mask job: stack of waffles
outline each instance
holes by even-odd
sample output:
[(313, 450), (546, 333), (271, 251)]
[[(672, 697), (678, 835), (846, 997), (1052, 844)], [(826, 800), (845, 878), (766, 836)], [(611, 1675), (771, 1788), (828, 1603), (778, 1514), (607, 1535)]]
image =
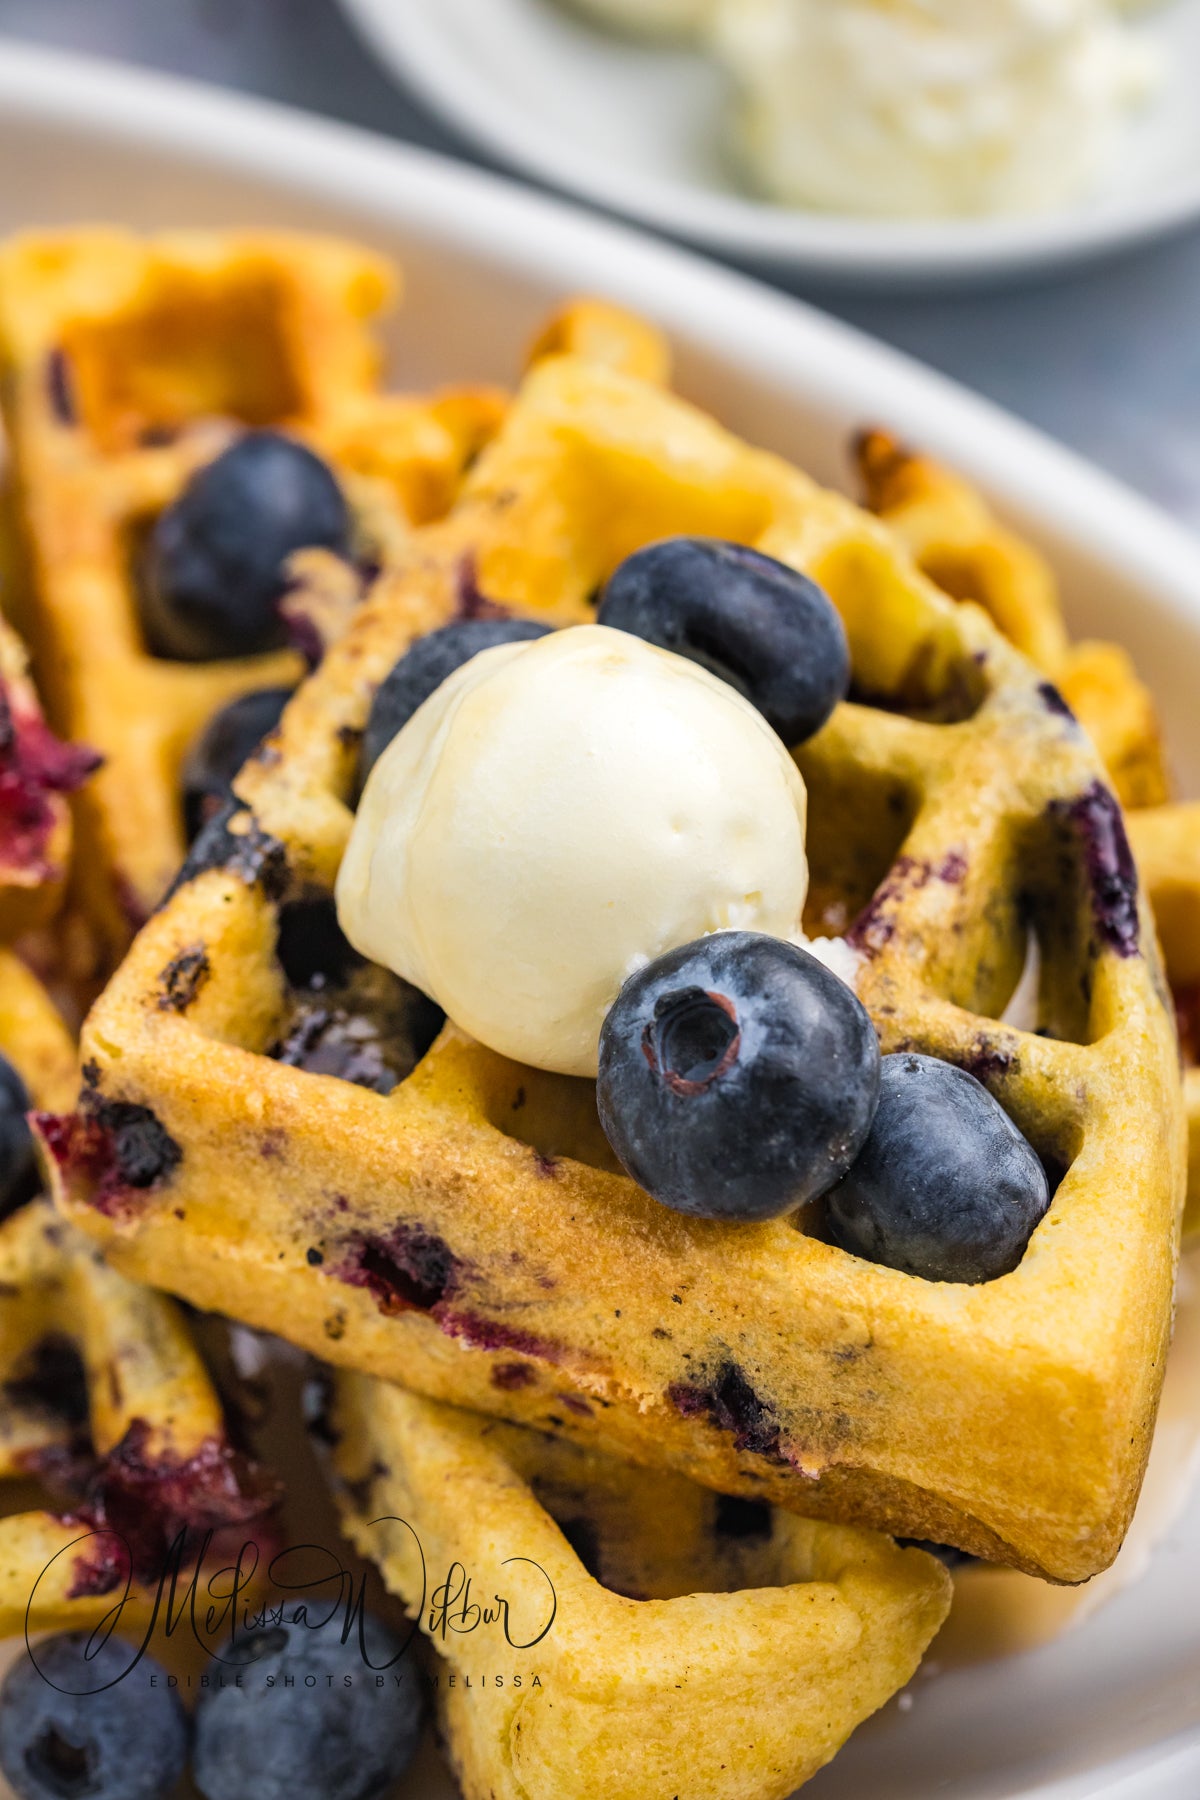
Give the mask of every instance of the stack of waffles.
[[(865, 510), (728, 432), (671, 392), (668, 350), (652, 327), (600, 302), (572, 302), (539, 333), (514, 395), (467, 387), (414, 398), (382, 392), (372, 322), (396, 281), (379, 257), (329, 240), (187, 234), (148, 241), (94, 231), (17, 241), (0, 261), (0, 305), (14, 506), (13, 597), (56, 731), (90, 751), (66, 752), (41, 724), (15, 648), (3, 652), (13, 732), (34, 732), (46, 793), (0, 890), (0, 919), (27, 959), (0, 964), (0, 1047), (27, 1083), (52, 1199), (31, 1197), (0, 1228), (0, 1446), (6, 1474), (70, 1480), (74, 1498), (0, 1524), (0, 1603), (6, 1630), (55, 1625), (95, 1616), (114, 1576), (96, 1565), (95, 1531), (118, 1516), (134, 1547), (133, 1584), (180, 1527), (269, 1531), (275, 1486), (236, 1449), (178, 1300), (286, 1341), (329, 1367), (328, 1473), (347, 1534), (430, 1639), (443, 1745), (466, 1800), (568, 1800), (581, 1794), (784, 1800), (912, 1675), (950, 1607), (949, 1550), (1055, 1582), (1084, 1582), (1116, 1557), (1140, 1491), (1166, 1358), (1189, 1150), (1199, 1196), (1200, 1075), (1180, 1077), (1177, 1011), (1193, 1064), (1200, 1049), (1200, 808), (1172, 804), (1151, 700), (1119, 647), (1068, 642), (1050, 569), (959, 479), (874, 432), (858, 445)], [(799, 1217), (735, 1226), (664, 1210), (620, 1169), (599, 1126), (592, 1083), (507, 1061), (442, 1020), (425, 997), (352, 954), (337, 930), (333, 889), (354, 819), (359, 749), (375, 692), (415, 639), (455, 619), (519, 615), (559, 628), (586, 622), (612, 570), (644, 544), (691, 532), (753, 546), (817, 580), (841, 614), (853, 665), (852, 695), (795, 755), (809, 790), (809, 931), (845, 936), (859, 956), (858, 990), (886, 1051), (917, 1050), (971, 1071), (1000, 1102), (1055, 1177), (1053, 1201), (1016, 1270), (975, 1287), (927, 1281), (847, 1254)], [(303, 441), (335, 472), (355, 519), (353, 558), (301, 550), (290, 569), (295, 648), (235, 661), (173, 662), (152, 653), (143, 628), (137, 555), (158, 514), (240, 435), (267, 427)], [(189, 849), (179, 788), (188, 745), (229, 699), (281, 683), (296, 694)], [(505, 1654), (529, 1680), (488, 1686), (488, 1649), (428, 1606), (427, 1571), (455, 1566), (550, 1626)], [(1034, 934), (1041, 971), (1028, 1021), (1007, 1020)], [(28, 961), (67, 1006), (91, 1001), (77, 1052)]]

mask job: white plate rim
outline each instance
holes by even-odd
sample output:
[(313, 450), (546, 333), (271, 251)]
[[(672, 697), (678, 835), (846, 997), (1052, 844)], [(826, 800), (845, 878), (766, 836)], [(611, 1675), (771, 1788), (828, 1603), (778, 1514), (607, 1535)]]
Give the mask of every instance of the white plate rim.
[(464, 140), (541, 183), (721, 255), (757, 266), (805, 274), (819, 282), (878, 288), (1000, 283), (1113, 255), (1181, 231), (1200, 217), (1200, 169), (1156, 195), (1119, 199), (1041, 216), (973, 221), (873, 221), (793, 211), (733, 195), (689, 191), (647, 176), (636, 185), (538, 124), (458, 61), (436, 27), (431, 0), (338, 0), (378, 59)]
[[(514, 265), (549, 271), (565, 286), (595, 285), (722, 349), (728, 360), (753, 366), (764, 357), (814, 394), (837, 393), (847, 405), (900, 421), (919, 418), (923, 443), (953, 458), (998, 498), (1048, 517), (1051, 493), (1056, 526), (1140, 581), (1194, 629), (1200, 617), (1200, 546), (1153, 505), (997, 408), (869, 338), (738, 274), (489, 175), (359, 130), (179, 79), (151, 74), (95, 59), (46, 51), (0, 38), (0, 119), (53, 125), (123, 145), (181, 154), (199, 166), (240, 171), (401, 224)], [(1075, 1778), (1026, 1791), (1031, 1800), (1182, 1800), (1195, 1793), (1200, 1770), (1200, 1727), (1162, 1739), (1092, 1772), (1085, 1788)]]

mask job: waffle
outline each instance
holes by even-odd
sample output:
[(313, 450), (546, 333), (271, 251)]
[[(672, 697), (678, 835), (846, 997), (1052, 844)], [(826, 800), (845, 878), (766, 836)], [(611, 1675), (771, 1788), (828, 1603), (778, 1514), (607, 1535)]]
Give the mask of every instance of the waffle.
[(1200, 1228), (1200, 985), (1200, 806), (1169, 804), (1170, 784), (1154, 702), (1123, 647), (1101, 642), (1068, 643), (1053, 573), (1039, 552), (999, 523), (984, 499), (966, 481), (932, 461), (904, 449), (884, 433), (873, 430), (856, 440), (856, 457), (869, 505), (901, 535), (927, 575), (955, 597), (977, 600), (1012, 641), (1055, 678), (1062, 695), (1096, 743), (1119, 798), (1130, 811), (1130, 836), (1154, 912), (1172, 988), (1176, 993), (1185, 1058), (1185, 1095), (1189, 1124), (1189, 1194), (1185, 1231)]
[[(783, 1800), (831, 1758), (853, 1729), (910, 1678), (949, 1606), (950, 1579), (935, 1558), (858, 1530), (805, 1520), (756, 1502), (730, 1501), (673, 1474), (646, 1471), (554, 1438), (423, 1399), (367, 1377), (346, 1376), (338, 1383), (336, 1489), (345, 1527), (359, 1553), (372, 1558), (440, 1654), (435, 1683), (443, 1740), (465, 1800), (563, 1800), (592, 1791), (620, 1800), (686, 1794), (689, 1800)], [(511, 1649), (497, 1625), (467, 1630), (460, 1610), (500, 1594), (509, 1601), (508, 1636), (527, 1645), (553, 1615), (546, 1634), (526, 1649)]]
[(497, 421), (502, 401), (493, 390), (458, 390), (420, 400), (379, 392), (372, 319), (397, 285), (385, 260), (336, 240), (280, 234), (178, 234), (145, 240), (113, 230), (18, 238), (0, 253), (0, 352), (6, 372), (6, 422), (14, 451), (16, 532), (25, 570), (22, 616), (52, 720), (65, 733), (102, 751), (105, 765), (79, 802), (78, 904), (95, 944), (81, 956), (101, 969), (116, 960), (177, 869), (185, 851), (178, 768), (189, 744), (213, 713), (246, 690), (296, 682), (304, 664), (292, 651), (226, 662), (180, 663), (148, 655), (136, 597), (136, 550), (154, 517), (243, 426), (281, 425), (308, 440), (335, 468), (351, 503), (363, 562), (387, 560), (412, 522), (437, 517), (452, 502), (462, 468)]
[(1069, 642), (1053, 570), (1036, 548), (1006, 528), (970, 483), (931, 459), (913, 453), (879, 430), (863, 433), (856, 442), (856, 458), (868, 505), (899, 535), (929, 578), (956, 600), (970, 599), (983, 606), (1006, 637), (1052, 678), (1098, 748), (1119, 800), (1128, 808), (1159, 805), (1168, 799), (1170, 787), (1154, 700), (1121, 646), (1097, 641)]
[(59, 743), (45, 724), (38, 698), (28, 677), (25, 651), (12, 629), (0, 619), (0, 943), (44, 924), (56, 911), (63, 897), (70, 852), (71, 818), (67, 798), (95, 768), (94, 754)]
[[(714, 1488), (941, 1543), (1060, 1580), (1083, 1580), (1115, 1555), (1137, 1496), (1161, 1382), (1184, 1176), (1184, 1122), (1169, 1001), (1117, 808), (1090, 744), (1046, 683), (973, 605), (954, 605), (923, 577), (885, 527), (775, 458), (750, 449), (684, 403), (624, 374), (564, 356), (537, 365), (448, 519), (421, 532), (287, 710), (272, 758), (242, 771), (242, 809), (211, 830), (166, 907), (148, 924), (86, 1026), (79, 1113), (43, 1124), (58, 1200), (126, 1272), (288, 1337), (338, 1363), (683, 1473)], [(618, 1173), (597, 1125), (592, 1087), (508, 1063), (449, 1029), (389, 1098), (270, 1058), (291, 1001), (274, 946), (295, 905), (329, 896), (349, 830), (356, 747), (373, 692), (409, 641), (459, 610), (465, 571), (475, 594), (561, 625), (590, 617), (589, 596), (621, 559), (646, 540), (696, 529), (751, 543), (814, 575), (839, 607), (851, 642), (855, 695), (797, 756), (810, 790), (811, 929), (844, 929), (864, 957), (859, 987), (888, 1051), (911, 1047), (959, 1063), (988, 1083), (1061, 1183), (1019, 1269), (984, 1287), (942, 1287), (855, 1259), (788, 1221), (732, 1227), (664, 1211)], [(111, 1128), (113, 1107), (149, 1108), (161, 1150), (157, 1179), (133, 1191)], [(1031, 917), (1044, 953), (1039, 1034), (997, 1023), (1023, 966)]]
[[(272, 1486), (231, 1451), (220, 1404), (175, 1304), (107, 1270), (96, 1248), (57, 1215), (46, 1199), (35, 1199), (0, 1224), (0, 1474), (6, 1516), (0, 1517), (0, 1639), (34, 1630), (92, 1626), (110, 1613), (131, 1579), (135, 1601), (142, 1583), (153, 1583), (174, 1533), (184, 1526), (200, 1531), (236, 1526), (238, 1544), (275, 1500)], [(0, 951), (0, 1050), (16, 1066), (37, 1105), (58, 1107), (68, 1100), (77, 1082), (75, 1046), (42, 988), (15, 957)], [(51, 1494), (58, 1505), (29, 1506)]]

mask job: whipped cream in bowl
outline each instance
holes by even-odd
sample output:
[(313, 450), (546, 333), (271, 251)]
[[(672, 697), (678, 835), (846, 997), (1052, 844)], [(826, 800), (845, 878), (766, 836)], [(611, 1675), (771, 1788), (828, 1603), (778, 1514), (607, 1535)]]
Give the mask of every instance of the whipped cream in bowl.
[(586, 625), (482, 652), (444, 681), (394, 738), (368, 777), (337, 884), (338, 919), (353, 946), (432, 996), (455, 1023), (489, 1048), (527, 1064), (568, 1074), (594, 1077), (603, 1019), (630, 974), (666, 951), (716, 931), (741, 929), (786, 938), (797, 932), (807, 889), (806, 789), (794, 761), (762, 715), (731, 686), (685, 658), (608, 627)]

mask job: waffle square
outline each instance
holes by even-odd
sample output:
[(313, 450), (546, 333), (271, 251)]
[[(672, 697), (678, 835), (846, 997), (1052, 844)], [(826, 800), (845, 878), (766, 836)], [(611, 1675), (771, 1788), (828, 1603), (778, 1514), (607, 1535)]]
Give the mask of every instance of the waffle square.
[[(0, 1639), (29, 1631), (94, 1625), (109, 1614), (130, 1583), (136, 1603), (142, 1584), (156, 1582), (174, 1533), (239, 1527), (238, 1542), (274, 1504), (274, 1487), (231, 1449), (220, 1403), (175, 1302), (136, 1285), (106, 1267), (96, 1247), (59, 1217), (46, 1199), (33, 1199), (0, 1223), (0, 1475), (8, 1511), (0, 1520)], [(37, 1106), (62, 1106), (76, 1087), (76, 1046), (43, 989), (17, 958), (0, 951), (0, 1049), (21, 1075)]]
[(95, 942), (91, 960), (102, 970), (116, 960), (164, 891), (185, 852), (178, 769), (189, 743), (214, 713), (243, 692), (298, 680), (304, 663), (291, 651), (224, 662), (182, 663), (148, 654), (138, 616), (137, 548), (157, 513), (176, 498), (192, 474), (247, 427), (279, 426), (307, 440), (334, 468), (350, 501), (363, 565), (387, 561), (412, 523), (438, 516), (451, 503), (464, 465), (495, 426), (503, 399), (491, 389), (461, 389), (421, 399), (381, 392), (373, 319), (397, 289), (397, 274), (383, 258), (338, 240), (281, 233), (177, 233), (149, 239), (98, 228), (12, 240), (0, 254), (0, 354), (5, 374), (5, 420), (13, 450), (16, 539), (23, 562), (21, 613), (53, 722), (59, 730), (103, 753), (103, 767), (79, 802), (78, 902)]
[(593, 1790), (617, 1800), (677, 1794), (692, 1800), (783, 1800), (830, 1759), (856, 1726), (910, 1678), (950, 1605), (950, 1577), (934, 1557), (859, 1530), (802, 1519), (754, 1501), (728, 1500), (675, 1475), (640, 1469), (564, 1441), (426, 1400), (370, 1378), (344, 1375), (337, 1384), (335, 1486), (345, 1528), (359, 1553), (378, 1561), (387, 1582), (437, 1650), (436, 1695), (443, 1742), (465, 1800), (559, 1800)]
[[(956, 605), (932, 587), (883, 525), (774, 457), (749, 448), (686, 404), (622, 372), (561, 355), (536, 366), (448, 519), (421, 532), (287, 710), (273, 755), (239, 777), (240, 810), (207, 837), (166, 906), (147, 925), (85, 1027), (80, 1112), (43, 1126), (59, 1202), (125, 1272), (288, 1337), (335, 1362), (682, 1473), (713, 1488), (945, 1544), (1063, 1581), (1083, 1580), (1115, 1555), (1137, 1497), (1162, 1380), (1184, 1180), (1184, 1121), (1171, 1007), (1119, 811), (1092, 747), (1053, 689), (973, 605)], [(941, 1286), (853, 1258), (789, 1221), (731, 1227), (665, 1211), (620, 1174), (598, 1129), (592, 1087), (506, 1062), (449, 1028), (389, 1097), (270, 1058), (290, 1002), (275, 942), (292, 905), (329, 897), (350, 827), (355, 752), (373, 692), (410, 640), (480, 599), (563, 624), (590, 617), (589, 599), (617, 562), (645, 541), (691, 530), (747, 541), (812, 574), (839, 606), (852, 648), (854, 696), (797, 756), (809, 788), (810, 930), (845, 930), (864, 958), (858, 987), (888, 1051), (911, 1048), (955, 1061), (987, 1082), (1058, 1178), (1056, 1198), (1017, 1271), (984, 1287)], [(111, 1127), (114, 1106), (148, 1108), (161, 1134), (161, 1166), (135, 1190)], [(998, 1022), (1025, 961), (1032, 926), (1043, 959), (1037, 1032)]]

